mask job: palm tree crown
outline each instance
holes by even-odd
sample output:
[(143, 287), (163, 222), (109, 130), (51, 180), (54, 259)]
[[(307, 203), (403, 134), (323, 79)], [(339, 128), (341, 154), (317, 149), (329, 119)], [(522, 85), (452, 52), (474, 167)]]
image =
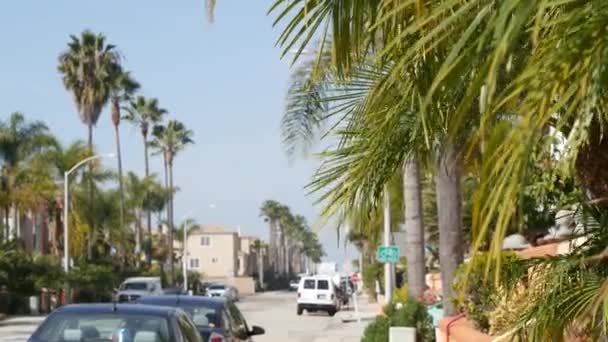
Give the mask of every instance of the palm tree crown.
[(71, 92), (82, 122), (88, 126), (94, 126), (97, 122), (104, 106), (111, 96), (113, 80), (117, 75), (116, 71), (119, 67), (120, 57), (114, 45), (106, 44), (106, 39), (104, 35), (95, 33), (89, 30), (84, 30), (79, 37), (72, 35), (67, 49), (60, 54), (58, 70), (61, 74), (65, 88)]
[(159, 123), (167, 112), (165, 109), (159, 107), (158, 100), (155, 98), (146, 98), (142, 96), (138, 96), (130, 101), (129, 105), (126, 109), (127, 113), (123, 118), (135, 125), (138, 125), (144, 138), (146, 140), (149, 132), (149, 127)]
[(166, 126), (158, 125), (154, 127), (153, 132), (154, 140), (150, 142), (150, 146), (161, 152), (166, 156), (168, 165), (172, 165), (175, 155), (182, 150), (188, 145), (194, 143), (194, 140), (192, 139), (193, 133), (191, 130), (187, 129), (185, 125), (179, 121), (175, 120), (170, 120)]

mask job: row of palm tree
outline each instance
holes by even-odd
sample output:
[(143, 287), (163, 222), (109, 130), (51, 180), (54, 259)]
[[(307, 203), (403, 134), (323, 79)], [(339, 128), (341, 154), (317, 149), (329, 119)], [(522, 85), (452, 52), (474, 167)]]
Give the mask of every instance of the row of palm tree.
[[(411, 295), (418, 296), (424, 280), (419, 261), (423, 253), (423, 211), (419, 170), (432, 174), (436, 189), (440, 258), (446, 315), (456, 312), (450, 301), (455, 271), (464, 254), (462, 192), (463, 176), (472, 175), (479, 181), (472, 199), (471, 248), (473, 252), (487, 243), (496, 273), (500, 270), (500, 249), (506, 230), (519, 219), (521, 193), (527, 182), (527, 171), (538, 150), (548, 150), (556, 137), (563, 136), (566, 143), (558, 165), (576, 178), (591, 204), (603, 203), (607, 193), (605, 183), (606, 139), (602, 133), (606, 120), (604, 48), (608, 9), (604, 1), (570, 1), (416, 0), (339, 1), (335, 0), (275, 0), (270, 10), (282, 30), (277, 42), (286, 53), (296, 50), (294, 61), (303, 59), (304, 51), (314, 51), (314, 56), (297, 68), (284, 121), (285, 135), (290, 152), (294, 141), (309, 144), (318, 137), (328, 137), (333, 147), (322, 153), (323, 163), (310, 186), (310, 190), (320, 192), (326, 215), (381, 208), (385, 184), (399, 173), (403, 176), (405, 229), (408, 235), (408, 287)], [(599, 304), (605, 297), (606, 271), (591, 271), (597, 281), (590, 287), (577, 280), (564, 288), (585, 287), (588, 291), (567, 299), (577, 305), (563, 306), (571, 291), (564, 291), (547, 301), (530, 298), (539, 305), (520, 327), (531, 339), (552, 340), (575, 321), (597, 332), (608, 318)], [(579, 254), (569, 261), (589, 270)]]
[[(169, 227), (167, 244), (172, 245), (173, 237), (173, 200), (175, 189), (173, 170), (175, 156), (191, 143), (193, 134), (184, 124), (176, 120), (169, 120), (163, 123), (167, 111), (159, 106), (157, 99), (137, 95), (140, 85), (129, 72), (124, 69), (121, 56), (114, 45), (107, 43), (104, 35), (86, 30), (78, 36), (71, 36), (66, 49), (59, 55), (58, 70), (62, 77), (65, 88), (70, 92), (82, 123), (86, 125), (88, 134), (87, 145), (77, 142), (65, 148), (52, 135), (43, 122), (28, 122), (21, 113), (14, 113), (8, 121), (0, 123), (0, 154), (2, 158), (2, 178), (3, 238), (7, 239), (18, 232), (22, 211), (56, 202), (57, 181), (64, 171), (68, 170), (83, 158), (94, 154), (94, 130), (106, 106), (110, 105), (111, 120), (115, 133), (116, 154), (118, 159), (116, 180), (118, 184), (118, 220), (116, 228), (125, 232), (131, 223), (135, 228), (135, 254), (140, 253), (144, 242), (142, 231), (144, 214), (146, 218), (147, 235), (146, 240), (150, 240), (152, 230), (152, 213), (164, 208)], [(71, 206), (84, 208), (87, 213), (81, 217), (86, 226), (87, 259), (92, 260), (97, 235), (103, 231), (102, 222), (94, 213), (101, 211), (101, 197), (108, 194), (96, 184), (108, 180), (108, 174), (95, 163), (88, 163), (88, 172), (75, 174), (73, 178), (80, 178), (87, 181), (86, 201), (77, 202), (78, 190)], [(145, 176), (141, 178), (131, 172), (124, 176), (120, 140), (120, 124), (123, 119), (139, 128), (142, 134), (145, 158)], [(149, 147), (154, 154), (163, 155), (164, 185), (156, 183), (156, 176), (150, 173), (149, 158)], [(56, 166), (52, 172), (45, 174), (37, 168), (43, 161)], [(173, 253), (169, 253), (169, 262), (171, 269), (171, 281), (174, 281)], [(104, 231), (106, 241), (115, 241), (109, 237), (116, 232), (112, 229)], [(10, 212), (13, 218), (13, 232), (8, 232)], [(161, 188), (167, 195), (158, 195)], [(26, 196), (26, 190), (32, 193)]]
[(270, 269), (282, 276), (307, 271), (310, 267), (310, 263), (318, 263), (324, 255), (322, 246), (316, 234), (310, 228), (304, 216), (292, 214), (289, 207), (273, 200), (266, 200), (260, 209), (260, 214), (268, 224), (269, 230), (268, 256)]
[[(2, 162), (1, 182), (2, 186), (1, 197), (3, 215), (0, 236), (3, 241), (19, 237), (22, 218), (29, 214), (45, 214), (52, 223), (50, 238), (52, 254), (59, 255), (62, 227), (62, 198), (63, 184), (59, 181), (64, 173), (82, 160), (93, 155), (86, 143), (78, 141), (66, 146), (60, 143), (43, 122), (29, 122), (23, 114), (17, 112), (12, 114), (6, 122), (0, 120), (0, 154)], [(71, 182), (72, 205), (71, 219), (80, 222), (94, 221), (97, 225), (96, 231), (87, 227), (85, 231), (92, 234), (92, 245), (95, 245), (98, 235), (104, 236), (105, 242), (109, 243), (110, 234), (119, 234), (111, 239), (112, 244), (120, 245), (122, 239), (128, 232), (127, 227), (132, 224), (136, 228), (133, 235), (136, 246), (134, 252), (141, 251), (142, 235), (142, 216), (144, 212), (159, 214), (158, 222), (162, 222), (162, 212), (166, 207), (170, 192), (155, 180), (155, 175), (140, 178), (130, 170), (124, 178), (125, 216), (121, 216), (121, 190), (106, 189), (105, 182), (118, 180), (118, 175), (111, 171), (102, 168), (99, 163), (93, 163), (91, 172), (75, 171)], [(84, 183), (92, 183), (95, 188), (94, 204), (90, 202), (83, 187)], [(79, 223), (72, 225), (77, 231)], [(126, 237), (126, 241), (134, 240)], [(77, 252), (72, 255), (81, 255)]]

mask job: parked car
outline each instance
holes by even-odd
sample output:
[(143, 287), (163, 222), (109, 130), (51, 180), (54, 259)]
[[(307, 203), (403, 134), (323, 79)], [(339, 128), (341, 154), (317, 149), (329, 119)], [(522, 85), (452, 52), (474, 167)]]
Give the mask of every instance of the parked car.
[(150, 297), (143, 297), (137, 302), (141, 304), (161, 306), (178, 307), (190, 315), (199, 330), (205, 341), (214, 342), (232, 342), (251, 341), (251, 336), (265, 334), (264, 328), (253, 326), (249, 329), (248, 325), (237, 307), (232, 302), (228, 301), (224, 298), (214, 298), (195, 296), (152, 296)]
[(299, 283), (301, 279), (301, 277), (297, 277), (297, 278), (290, 281), (289, 286), (289, 290), (292, 291), (297, 291), (299, 286)]
[(176, 308), (138, 305), (134, 304), (115, 304), (77, 304), (60, 307), (47, 317), (30, 338), (27, 342), (43, 342), (118, 341), (167, 341), (204, 342), (195, 324), (185, 312)]
[(167, 295), (177, 295), (188, 294), (181, 288), (166, 288), (168, 289), (163, 289), (162, 294)]
[(299, 284), (297, 298), (297, 314), (300, 315), (306, 310), (308, 312), (324, 311), (333, 317), (340, 308), (340, 304), (338, 299), (336, 287), (330, 276), (326, 275), (316, 275), (302, 278)]
[(132, 278), (127, 278), (120, 286), (116, 296), (115, 300), (121, 303), (132, 302), (143, 296), (155, 295), (159, 295), (163, 294), (163, 290), (160, 277), (134, 277)]
[(212, 285), (212, 283), (206, 282), (202, 282), (200, 288), (200, 295), (207, 296), (207, 290), (210, 285)]
[(213, 283), (215, 284), (210, 284), (207, 288), (206, 292), (208, 297), (223, 297), (231, 301), (239, 301), (239, 294), (237, 289), (231, 286), (219, 283)]

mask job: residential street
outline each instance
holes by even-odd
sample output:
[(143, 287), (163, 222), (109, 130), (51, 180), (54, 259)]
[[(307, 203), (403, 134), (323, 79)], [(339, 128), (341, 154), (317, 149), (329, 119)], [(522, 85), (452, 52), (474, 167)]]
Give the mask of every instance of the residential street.
[[(352, 311), (339, 312), (335, 317), (330, 317), (323, 313), (319, 313), (312, 315), (305, 313), (301, 316), (296, 315), (295, 292), (268, 292), (244, 298), (238, 304), (247, 320), (249, 325), (259, 325), (266, 329), (265, 335), (255, 337), (255, 342), (278, 342), (282, 341), (305, 342), (356, 342), (360, 341), (366, 321), (361, 325), (355, 322), (343, 323), (342, 320), (353, 315)], [(36, 327), (44, 318), (40, 317), (19, 317), (0, 322), (0, 342), (21, 342), (26, 340)], [(362, 304), (362, 308), (366, 313), (367, 318), (374, 314), (374, 306)]]
[[(266, 329), (266, 334), (254, 338), (255, 342), (277, 342), (281, 341), (306, 342), (360, 342), (366, 321), (361, 325), (355, 322), (343, 323), (342, 319), (353, 315), (352, 311), (339, 312), (336, 316), (330, 317), (324, 313), (316, 313), (312, 315), (305, 313), (301, 316), (296, 315), (296, 294), (292, 292), (269, 292), (246, 298), (239, 305), (245, 316), (249, 325), (260, 325)], [(368, 317), (374, 313), (375, 307), (364, 304), (362, 306)]]

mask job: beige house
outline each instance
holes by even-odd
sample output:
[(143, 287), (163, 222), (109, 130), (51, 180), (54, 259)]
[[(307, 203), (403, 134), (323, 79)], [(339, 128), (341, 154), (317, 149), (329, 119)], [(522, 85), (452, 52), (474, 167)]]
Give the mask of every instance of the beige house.
[(239, 232), (230, 229), (224, 226), (216, 225), (203, 225), (188, 234), (187, 245), (187, 265), (189, 270), (198, 272), (203, 275), (205, 281), (216, 281), (234, 285), (238, 288), (241, 294), (253, 293), (255, 289), (255, 282), (252, 276), (257, 272), (257, 253), (251, 246), (258, 238), (251, 236), (241, 236)]
[(238, 257), (241, 245), (240, 239), (238, 233), (226, 229), (220, 226), (212, 226), (206, 225), (189, 233), (187, 242), (188, 260), (188, 269), (201, 273), (210, 278), (231, 278), (238, 275)]

